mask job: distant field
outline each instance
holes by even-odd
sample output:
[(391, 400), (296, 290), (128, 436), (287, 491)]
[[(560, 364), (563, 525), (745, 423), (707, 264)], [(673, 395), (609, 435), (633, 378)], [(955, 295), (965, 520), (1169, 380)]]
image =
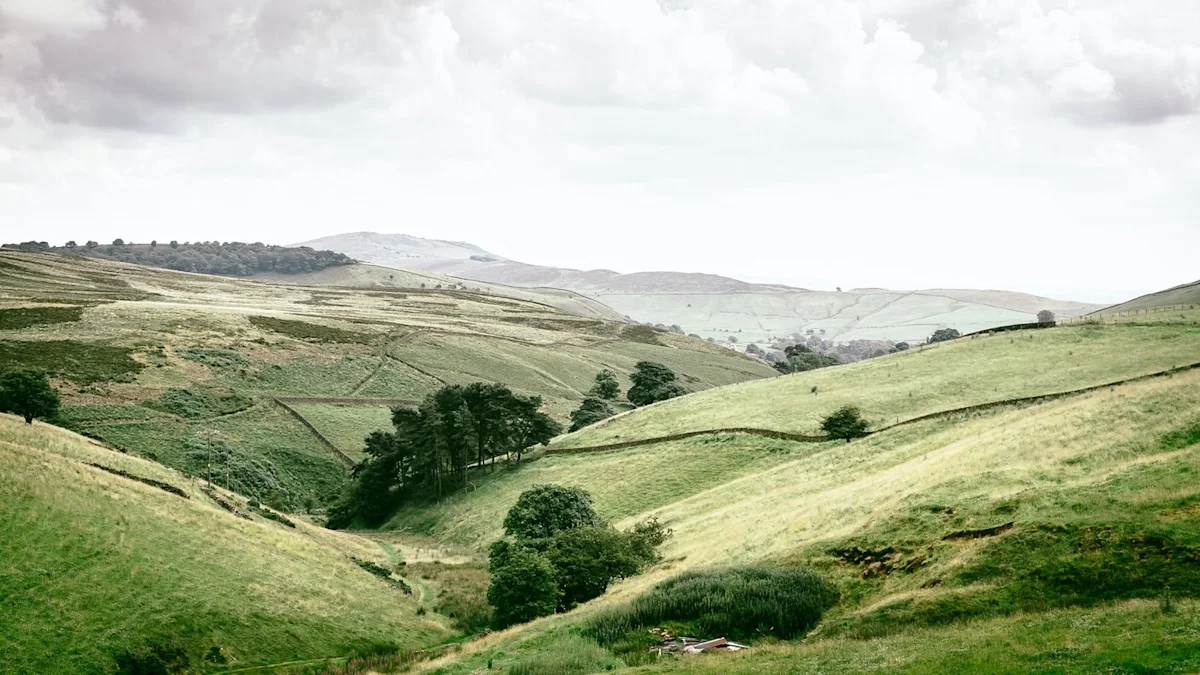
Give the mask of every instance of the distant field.
[(692, 430), (728, 427), (756, 427), (803, 434), (818, 434), (821, 417), (844, 405), (858, 405), (875, 428), (932, 412), (1006, 399), (1066, 391), (1152, 373), (1200, 361), (1200, 310), (1142, 315), (1137, 325), (1124, 319), (973, 337), (856, 363), (757, 382), (744, 383), (661, 403), (632, 415), (621, 416), (566, 437), (554, 445), (563, 448), (655, 437)]
[[(645, 329), (656, 346), (621, 337), (628, 324), (569, 314), (528, 298), (538, 294), (514, 288), (516, 297), (445, 287), (388, 270), (388, 280), (404, 287), (302, 286), (198, 275), (70, 256), (0, 251), (0, 363), (48, 370), (61, 390), (65, 407), (60, 422), (126, 450), (192, 473), (208, 470), (208, 461), (196, 446), (212, 432), (280, 484), (257, 495), (281, 508), (294, 510), (328, 504), (340, 491), (346, 476), (345, 463), (298, 420), (269, 402), (275, 397), (419, 399), (447, 383), (496, 382), (544, 399), (550, 412), (563, 421), (589, 388), (596, 373), (606, 366), (626, 376), (639, 358), (654, 358), (675, 367), (691, 390), (775, 375), (767, 365), (699, 341)], [(312, 423), (348, 455), (360, 457), (362, 437), (386, 420), (386, 411), (322, 405), (311, 409)], [(326, 269), (321, 274), (378, 279), (384, 269), (351, 266)], [(241, 402), (231, 408), (215, 402)]]
[[(215, 650), (232, 667), (341, 656), (352, 650), (385, 646), (418, 648), (453, 637), (443, 618), (416, 615), (418, 602), (356, 566), (349, 556), (386, 563), (387, 554), (371, 542), (300, 523), (295, 530), (255, 515), (251, 521), (237, 519), (206, 496), (193, 481), (158, 464), (106, 450), (71, 433), (39, 423), (29, 428), (14, 417), (0, 415), (0, 560), (0, 590), (4, 608), (0, 615), (0, 671), (7, 673), (59, 673), (112, 672), (118, 655), (155, 645), (185, 650), (193, 666), (208, 670), (218, 665), (204, 660)], [(188, 499), (87, 465), (93, 463), (177, 487)], [(245, 510), (250, 510), (238, 496), (224, 495)]]
[(1096, 314), (1104, 315), (1151, 310), (1167, 306), (1180, 305), (1195, 305), (1200, 304), (1200, 281), (1197, 281), (1139, 297), (1123, 303), (1102, 309)]
[(365, 457), (363, 450), (365, 436), (374, 431), (389, 431), (393, 429), (391, 421), (391, 409), (385, 406), (357, 406), (330, 404), (291, 404), (292, 408), (302, 415), (341, 450), (358, 461)]

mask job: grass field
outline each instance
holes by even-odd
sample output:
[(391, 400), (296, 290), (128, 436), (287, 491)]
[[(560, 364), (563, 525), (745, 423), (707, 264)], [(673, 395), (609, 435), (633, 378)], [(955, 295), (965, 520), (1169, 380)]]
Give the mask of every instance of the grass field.
[(995, 401), (1066, 391), (1102, 384), (1200, 362), (1200, 309), (1143, 316), (1140, 323), (1117, 320), (967, 338), (853, 364), (802, 373), (762, 382), (747, 382), (661, 403), (632, 415), (619, 416), (559, 440), (557, 447), (585, 446), (661, 436), (690, 430), (732, 427), (753, 427), (805, 434), (817, 434), (821, 418), (843, 405), (858, 405), (875, 428), (933, 412)]
[(358, 461), (364, 457), (363, 449), (365, 436), (374, 431), (392, 431), (391, 409), (386, 406), (354, 406), (342, 404), (311, 404), (296, 404), (292, 406), (341, 450)]
[[(192, 473), (208, 470), (208, 462), (196, 450), (197, 439), (216, 432), (238, 454), (261, 465), (279, 486), (254, 495), (280, 508), (295, 510), (329, 504), (345, 484), (345, 463), (299, 421), (269, 402), (275, 397), (419, 399), (447, 383), (497, 382), (543, 398), (552, 414), (565, 421), (602, 367), (628, 375), (636, 361), (618, 350), (644, 350), (677, 368), (692, 390), (774, 375), (765, 365), (698, 340), (664, 336), (662, 347), (626, 342), (621, 335), (627, 324), (605, 320), (579, 298), (562, 298), (588, 316), (574, 316), (537, 301), (539, 293), (524, 290), (509, 298), (491, 287), (474, 292), (460, 288), (301, 286), (181, 273), (69, 256), (1, 251), (0, 266), (0, 363), (4, 367), (35, 367), (51, 373), (65, 403), (60, 423), (126, 450)], [(387, 418), (383, 410), (321, 405), (308, 409), (315, 425), (348, 455), (359, 456), (363, 436)]]
[[(219, 667), (204, 658), (216, 647), (229, 667), (338, 656), (379, 646), (416, 648), (454, 637), (444, 618), (416, 615), (417, 602), (354, 565), (349, 556), (387, 563), (385, 552), (371, 542), (300, 523), (295, 530), (264, 519), (240, 520), (216, 505), (191, 479), (153, 462), (109, 451), (73, 434), (39, 423), (29, 428), (12, 416), (0, 416), (0, 599), (0, 673), (111, 672), (117, 655), (155, 645), (182, 648), (197, 671)], [(190, 499), (89, 466), (94, 463), (175, 486)], [(225, 495), (245, 509), (244, 500)]]
[[(1200, 580), (1200, 371), (1189, 371), (1036, 404), (1016, 405), (914, 423), (847, 444), (792, 444), (790, 451), (766, 457), (753, 454), (766, 439), (744, 435), (713, 435), (616, 451), (545, 456), (520, 468), (480, 477), (478, 490), (432, 507), (405, 509), (389, 525), (427, 532), (448, 541), (479, 547), (498, 534), (498, 520), (523, 487), (545, 481), (591, 489), (599, 511), (624, 526), (654, 515), (675, 530), (664, 549), (665, 561), (645, 574), (613, 585), (605, 596), (576, 610), (501, 633), (426, 668), (434, 672), (466, 674), (491, 662), (502, 672), (544, 654), (596, 612), (632, 598), (680, 571), (739, 563), (798, 565), (814, 569), (837, 588), (840, 599), (805, 642), (756, 642), (752, 651), (640, 666), (645, 671), (750, 672), (1191, 672), (1196, 669), (1200, 634), (1194, 630)], [(1194, 324), (1174, 317), (1169, 321), (1102, 326), (1089, 353), (1116, 362), (1113, 370), (1070, 369), (1071, 379), (1032, 379), (1052, 391), (1097, 379), (1180, 365), (1195, 334)], [(956, 391), (970, 403), (983, 391), (936, 363), (942, 357), (978, 373), (980, 363), (955, 350), (989, 344), (970, 340), (910, 357), (933, 361), (941, 382), (963, 381)], [(1005, 335), (996, 340), (1025, 358), (1079, 337), (1072, 328), (1036, 331), (1045, 349), (1031, 352)], [(762, 389), (775, 420), (784, 419), (796, 400), (770, 390), (796, 387), (792, 378), (778, 378)], [(721, 414), (705, 397), (749, 388), (739, 385), (683, 398), (673, 406), (704, 405), (709, 414)], [(635, 431), (667, 405), (627, 414), (623, 423)], [(1155, 346), (1123, 362), (1117, 352), (1139, 343)], [(1046, 391), (1000, 382), (1000, 389), (1037, 394)], [(820, 375), (862, 377), (852, 368), (836, 368)], [(603, 661), (590, 658), (580, 673), (603, 669)], [(670, 486), (671, 469), (679, 471), (680, 484)], [(887, 387), (888, 369), (874, 371)]]

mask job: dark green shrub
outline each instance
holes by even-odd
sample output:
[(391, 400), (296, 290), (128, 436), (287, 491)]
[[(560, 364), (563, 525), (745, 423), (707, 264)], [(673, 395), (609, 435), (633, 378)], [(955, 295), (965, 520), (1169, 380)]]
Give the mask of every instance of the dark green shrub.
[(494, 621), (498, 627), (505, 627), (554, 613), (558, 606), (561, 593), (552, 564), (544, 555), (530, 547), (501, 540), (492, 545), (489, 556), (491, 583), (487, 593), (488, 603), (495, 608)]
[(605, 645), (616, 643), (630, 634), (671, 622), (692, 624), (703, 637), (749, 638), (770, 635), (784, 639), (792, 639), (803, 635), (813, 628), (837, 596), (819, 576), (805, 569), (761, 566), (748, 566), (723, 569), (687, 572), (661, 583), (626, 606), (608, 611), (593, 618), (585, 627), (584, 633)]
[(531, 539), (545, 539), (561, 531), (588, 525), (598, 525), (602, 522), (593, 507), (590, 495), (580, 488), (555, 485), (537, 485), (522, 493), (504, 520), (505, 533), (518, 538)]
[(843, 439), (847, 441), (867, 435), (869, 424), (862, 416), (860, 409), (854, 406), (845, 406), (824, 418), (821, 424), (821, 428), (830, 439)]

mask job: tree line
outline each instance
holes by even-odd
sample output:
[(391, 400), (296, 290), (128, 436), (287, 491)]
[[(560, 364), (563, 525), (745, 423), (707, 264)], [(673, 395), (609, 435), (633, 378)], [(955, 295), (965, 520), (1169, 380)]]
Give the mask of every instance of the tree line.
[(184, 242), (172, 241), (162, 246), (155, 240), (147, 244), (128, 244), (121, 239), (117, 239), (106, 245), (90, 240), (81, 245), (71, 240), (61, 247), (52, 247), (46, 242), (29, 241), (16, 244), (4, 244), (4, 248), (38, 252), (50, 252), (71, 254), (180, 271), (230, 276), (248, 276), (261, 273), (297, 274), (319, 271), (330, 267), (353, 264), (354, 260), (346, 255), (326, 250), (317, 250), (307, 247), (288, 247), (243, 242)]

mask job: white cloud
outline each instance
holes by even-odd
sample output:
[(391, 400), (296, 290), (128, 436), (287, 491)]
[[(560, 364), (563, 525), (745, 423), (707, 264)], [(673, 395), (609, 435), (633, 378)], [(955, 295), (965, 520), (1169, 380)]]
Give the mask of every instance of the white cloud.
[[(1195, 216), (1200, 202), (1200, 17), (1189, 0), (1164, 0), (1150, 7), (1121, 0), (755, 0), (210, 0), (201, 4), (147, 0), (7, 0), (0, 13), (0, 229), (34, 224), (43, 238), (244, 238), (289, 241), (339, 230), (379, 229), (499, 243), (512, 258), (628, 269), (692, 268), (843, 285), (1005, 285), (1002, 273), (1039, 240), (1065, 258), (1060, 266), (1021, 265), (1019, 282), (1033, 288), (1146, 290), (1194, 275), (1178, 252), (1200, 242)], [(1128, 257), (1128, 231), (1165, 251), (1117, 281), (1101, 270)], [(581, 248), (564, 239), (578, 221), (605, 233)], [(1004, 256), (994, 268), (980, 256)], [(1016, 242), (993, 242), (998, 231)]]

